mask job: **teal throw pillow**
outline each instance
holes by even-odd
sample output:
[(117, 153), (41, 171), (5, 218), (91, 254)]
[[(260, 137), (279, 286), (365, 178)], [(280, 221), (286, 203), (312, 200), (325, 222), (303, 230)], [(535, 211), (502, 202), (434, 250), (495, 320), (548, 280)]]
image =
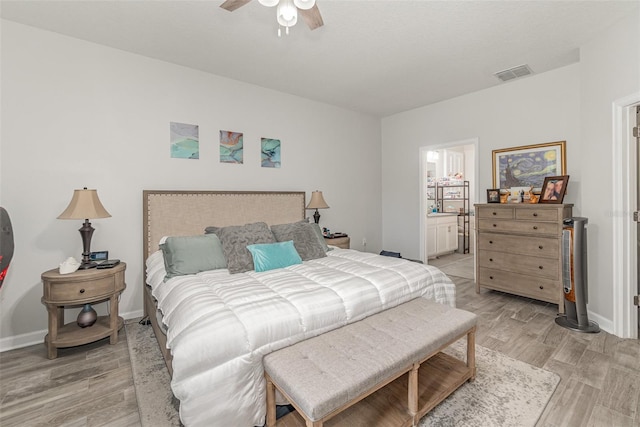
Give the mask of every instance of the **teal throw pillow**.
[(261, 272), (289, 266), (302, 263), (302, 259), (296, 250), (292, 240), (277, 243), (259, 244), (248, 245), (247, 247), (253, 258), (254, 268), (256, 272)]
[(190, 274), (195, 274), (203, 271), (219, 269), (227, 267), (227, 263), (222, 250), (222, 245), (217, 235), (213, 234), (189, 236), (175, 236), (167, 237), (166, 241), (160, 247), (163, 253), (167, 280), (172, 277)]

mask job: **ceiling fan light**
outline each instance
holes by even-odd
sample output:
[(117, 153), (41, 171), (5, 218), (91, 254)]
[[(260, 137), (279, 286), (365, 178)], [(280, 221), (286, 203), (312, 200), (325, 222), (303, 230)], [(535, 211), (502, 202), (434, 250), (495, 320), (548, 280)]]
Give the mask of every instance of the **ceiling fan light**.
[(277, 12), (277, 20), (280, 25), (287, 27), (294, 26), (297, 22), (297, 10), (292, 0), (282, 0), (278, 3)]
[(258, 0), (261, 5), (268, 7), (272, 7), (277, 5), (279, 1), (280, 0)]
[(316, 0), (293, 0), (294, 3), (296, 7), (303, 10), (307, 10), (312, 8), (315, 4)]

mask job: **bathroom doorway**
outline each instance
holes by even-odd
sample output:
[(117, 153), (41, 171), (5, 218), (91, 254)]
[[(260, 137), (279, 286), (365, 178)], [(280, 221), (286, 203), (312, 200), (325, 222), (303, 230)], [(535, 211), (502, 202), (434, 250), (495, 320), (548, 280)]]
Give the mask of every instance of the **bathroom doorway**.
[(423, 262), (441, 265), (457, 263), (473, 263), (473, 256), (475, 249), (474, 203), (478, 201), (477, 183), (478, 179), (477, 157), (478, 139), (470, 139), (441, 144), (420, 147), (420, 233), (421, 237), (420, 254)]

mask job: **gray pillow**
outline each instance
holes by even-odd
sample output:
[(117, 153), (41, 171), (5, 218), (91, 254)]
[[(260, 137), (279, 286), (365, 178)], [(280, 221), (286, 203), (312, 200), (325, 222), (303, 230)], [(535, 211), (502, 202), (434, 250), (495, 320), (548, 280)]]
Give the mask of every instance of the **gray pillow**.
[(320, 244), (323, 248), (325, 252), (332, 250), (334, 248), (330, 248), (327, 244), (324, 238), (324, 236), (318, 224), (316, 223), (310, 223), (311, 227), (316, 234), (317, 237)]
[(195, 274), (203, 271), (226, 268), (227, 264), (223, 252), (221, 243), (218, 237), (214, 234), (190, 236), (175, 236), (167, 237), (166, 241), (160, 245), (163, 254), (166, 273), (165, 278), (169, 278), (182, 275)]
[(239, 273), (254, 270), (253, 257), (246, 247), (251, 244), (272, 243), (277, 242), (273, 234), (266, 223), (260, 222), (240, 226), (216, 227), (206, 227), (205, 233), (215, 232), (221, 240), (224, 255), (227, 261), (227, 268), (231, 274)]
[(281, 242), (293, 240), (294, 246), (303, 261), (326, 257), (326, 252), (320, 243), (312, 225), (305, 221), (301, 221), (293, 223), (276, 225), (271, 226), (271, 230), (277, 241)]

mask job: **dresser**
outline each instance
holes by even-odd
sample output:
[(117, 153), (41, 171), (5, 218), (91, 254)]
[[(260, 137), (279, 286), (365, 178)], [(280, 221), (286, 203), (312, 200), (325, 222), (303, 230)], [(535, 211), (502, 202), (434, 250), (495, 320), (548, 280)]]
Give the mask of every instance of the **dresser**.
[(561, 244), (563, 225), (563, 219), (572, 217), (572, 204), (475, 204), (477, 250), (476, 257), (476, 292), (483, 288), (496, 290), (557, 304), (560, 312), (564, 312), (564, 301), (561, 270), (562, 263)]

